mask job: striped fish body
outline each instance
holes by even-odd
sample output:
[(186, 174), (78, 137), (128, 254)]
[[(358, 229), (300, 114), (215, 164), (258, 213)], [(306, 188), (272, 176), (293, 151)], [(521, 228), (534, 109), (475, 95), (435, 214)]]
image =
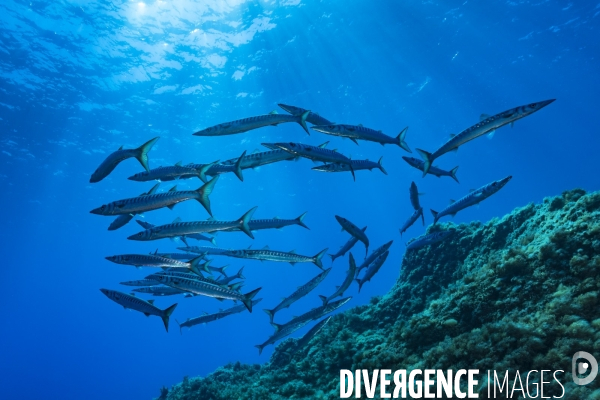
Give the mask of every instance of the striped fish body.
[[(346, 164), (336, 163), (330, 163), (311, 168), (314, 170), (322, 172), (351, 172), (350, 165)], [(375, 162), (367, 160), (351, 160), (352, 167), (355, 171), (362, 170), (383, 169), (380, 163)], [(381, 170), (386, 174), (385, 170)]]
[[(451, 177), (458, 183), (459, 183), (457, 178), (456, 173), (458, 166), (449, 171), (443, 170), (439, 168), (432, 165), (429, 169), (428, 173), (437, 177), (447, 176)], [(424, 172), (424, 161), (411, 157), (407, 157), (403, 156), (402, 158), (410, 165), (419, 170)]]
[(363, 269), (367, 267), (372, 263), (381, 255), (387, 251), (388, 251), (391, 246), (393, 243), (393, 241), (390, 241), (381, 246), (372, 252), (363, 262), (357, 269), (357, 275)]
[(337, 124), (330, 124), (328, 125), (324, 125), (312, 126), (311, 129), (327, 134), (337, 136), (344, 137), (356, 140), (364, 140), (379, 143), (383, 145), (388, 144), (392, 144), (401, 145), (398, 139), (389, 136), (379, 131), (359, 125)]
[(120, 282), (121, 285), (130, 286), (140, 286), (138, 287), (155, 286), (160, 284), (154, 280), (144, 279), (140, 280), (136, 280), (123, 282)]
[(206, 278), (196, 274), (174, 271), (164, 271), (156, 274), (149, 275), (146, 279), (155, 281), (160, 283), (160, 281), (156, 279), (156, 276), (163, 276), (179, 278), (200, 281), (208, 284), (219, 285), (214, 279)]
[(309, 293), (315, 288), (324, 280), (331, 270), (331, 268), (325, 270), (315, 277), (303, 285), (299, 286), (296, 291), (289, 296), (285, 298), (274, 308), (270, 310), (266, 309), (264, 310), (270, 318), (270, 321), (273, 322), (274, 316), (277, 312), (283, 309), (290, 307), (294, 303)]
[[(239, 313), (245, 311), (246, 307), (243, 305), (239, 305), (211, 314), (206, 314), (199, 317), (194, 318), (190, 318), (183, 323), (179, 324), (180, 328), (188, 327), (189, 328), (196, 325), (203, 324), (215, 321), (231, 315)], [(252, 305), (254, 306), (259, 303), (262, 299), (257, 299), (252, 301)]]
[(181, 236), (186, 236), (194, 234), (215, 232), (222, 231), (229, 231), (240, 226), (240, 221), (196, 221), (194, 222), (180, 222), (157, 226), (129, 237), (128, 239), (141, 241), (156, 240), (164, 238), (169, 238)]
[[(242, 169), (254, 168), (273, 163), (281, 161), (292, 160), (297, 157), (293, 155), (286, 151), (278, 149), (279, 150), (275, 150), (264, 152), (260, 152), (247, 155), (242, 159), (241, 166)], [(221, 164), (229, 166), (235, 165), (238, 159), (233, 159), (225, 161)]]
[[(198, 254), (217, 255), (225, 255), (232, 250), (215, 247), (203, 246), (188, 246), (186, 247), (179, 247), (176, 249), (184, 251)], [(190, 259), (194, 255), (189, 255)]]
[(316, 324), (302, 337), (296, 341), (295, 351), (296, 351), (306, 346), (315, 335), (331, 320), (332, 316), (329, 316)]
[[(338, 258), (344, 256), (358, 241), (357, 237), (352, 236), (351, 237), (340, 249), (337, 253), (332, 255), (330, 254), (331, 259), (332, 257), (332, 262), (334, 262), (336, 258)], [(361, 231), (365, 232), (367, 228), (366, 225)]]
[(363, 284), (370, 281), (372, 278), (379, 270), (386, 260), (389, 254), (389, 251), (386, 251), (378, 257), (373, 262), (367, 269), (362, 279), (356, 279), (359, 286), (359, 293)]
[(401, 236), (405, 231), (409, 228), (421, 217), (423, 221), (423, 226), (424, 224), (424, 217), (423, 210), (424, 209), (420, 208), (419, 209), (414, 211), (413, 213), (400, 229)]
[[(334, 123), (322, 117), (318, 114), (309, 111), (306, 121), (314, 125), (329, 125)], [(290, 114), (298, 116), (308, 111), (308, 110), (302, 108), (289, 105), (282, 104), (278, 104), (279, 108), (280, 107)]]
[(275, 143), (274, 145), (279, 148), (297, 156), (310, 159), (316, 161), (337, 163), (341, 163), (351, 165), (351, 160), (342, 154), (330, 149), (299, 143), (294, 143), (290, 142), (288, 143)]
[(240, 258), (253, 259), (264, 261), (285, 262), (293, 265), (297, 263), (313, 263), (323, 270), (321, 260), (322, 256), (324, 255), (327, 249), (325, 249), (316, 255), (312, 257), (302, 255), (291, 252), (287, 252), (264, 249), (258, 250), (247, 249), (245, 250), (234, 250), (227, 253), (227, 256)]
[(284, 326), (273, 324), (276, 328), (276, 332), (263, 343), (255, 346), (259, 349), (259, 355), (261, 354), (263, 349), (270, 344), (274, 344), (278, 341), (290, 335), (304, 326), (310, 322), (310, 320), (291, 325), (287, 324)]
[(356, 271), (356, 264), (352, 253), (350, 253), (349, 260), (349, 268), (346, 276), (344, 280), (340, 286), (336, 290), (333, 294), (328, 297), (320, 295), (319, 296), (323, 303), (323, 305), (327, 305), (329, 301), (337, 297), (343, 296), (344, 292), (348, 289), (355, 277)]
[(184, 253), (157, 253), (156, 255), (163, 257), (170, 258), (176, 260), (183, 260), (188, 261), (196, 256), (192, 255), (194, 254)]
[(294, 318), (284, 325), (282, 326), (292, 326), (300, 323), (318, 319), (325, 315), (330, 313), (336, 310), (341, 307), (353, 298), (351, 297), (347, 297), (336, 301), (330, 302), (325, 305), (318, 307), (314, 308), (306, 313)]
[(120, 228), (128, 223), (133, 219), (135, 215), (133, 214), (121, 214), (123, 215), (118, 215), (115, 219), (109, 226), (108, 230), (116, 230)]
[(188, 177), (199, 177), (199, 171), (188, 166), (174, 165), (175, 166), (160, 167), (147, 171), (141, 172), (129, 177), (128, 179), (134, 181), (143, 182), (155, 180), (164, 181), (169, 181), (178, 179), (183, 176)]
[[(260, 128), (269, 126), (273, 126), (284, 123), (295, 122), (305, 126), (306, 117), (283, 114), (266, 114), (242, 119), (220, 124), (196, 132), (192, 135), (199, 136), (220, 136), (241, 133)], [(305, 130), (308, 132), (307, 127)]]
[(451, 215), (453, 216), (460, 211), (471, 206), (475, 205), (488, 198), (499, 191), (501, 189), (512, 179), (512, 175), (505, 178), (488, 184), (478, 189), (473, 191), (459, 200), (452, 203), (446, 208), (439, 212), (432, 210), (431, 211), (434, 217), (434, 225), (442, 216)]
[(441, 231), (430, 234), (419, 238), (409, 243), (406, 247), (406, 251), (413, 249), (417, 249), (425, 246), (434, 244), (444, 240), (455, 232), (454, 230), (450, 230), (446, 231)]
[(134, 149), (120, 149), (110, 154), (100, 165), (92, 175), (90, 179), (90, 183), (96, 183), (102, 180), (112, 172), (119, 163), (129, 158), (136, 158), (145, 169), (149, 170), (147, 154), (159, 138), (157, 137), (147, 142), (138, 148)]
[(195, 191), (175, 191), (131, 198), (115, 201), (91, 211), (91, 213), (99, 215), (110, 215), (137, 214), (166, 207), (173, 206), (181, 202), (194, 199), (199, 200), (199, 193)]
[(242, 300), (242, 294), (214, 284), (201, 281), (197, 279), (191, 279), (161, 274), (155, 274), (150, 276), (150, 279), (154, 279), (165, 285), (199, 295), (216, 298), (235, 300)]
[(155, 296), (169, 296), (174, 295), (185, 294), (186, 292), (172, 287), (159, 285), (160, 286), (155, 286), (141, 287), (132, 290), (135, 292), (143, 293), (147, 294), (151, 294)]
[(336, 215), (335, 217), (339, 224), (341, 225), (342, 229), (349, 233), (351, 235), (355, 237), (364, 244), (366, 248), (366, 251), (368, 254), (369, 240), (364, 231), (357, 227), (357, 226), (347, 219)]
[(413, 182), (412, 181), (409, 191), (410, 200), (414, 210), (418, 210), (421, 209), (419, 198), (419, 194), (418, 189), (415, 183)]
[[(215, 243), (215, 239), (212, 237), (205, 236), (200, 234), (193, 234), (180, 238), (183, 242), (187, 244), (186, 238), (187, 239), (193, 239), (201, 241), (207, 241), (213, 243)], [(144, 221), (138, 220), (136, 220), (137, 223), (145, 229), (150, 229), (156, 226), (156, 225)]]
[(156, 255), (148, 254), (149, 255), (141, 254), (122, 254), (124, 255), (109, 256), (105, 259), (118, 264), (140, 267), (144, 266), (149, 267), (157, 267), (180, 268), (190, 269), (190, 263), (180, 261)]
[[(307, 229), (309, 228), (303, 223), (302, 219), (306, 213), (304, 213), (299, 217), (295, 219), (282, 219), (278, 218), (268, 219), (254, 219), (249, 221), (248, 224), (251, 231), (270, 229), (281, 229), (288, 226), (297, 225), (301, 226)], [(239, 228), (234, 228), (230, 231), (239, 231)]]

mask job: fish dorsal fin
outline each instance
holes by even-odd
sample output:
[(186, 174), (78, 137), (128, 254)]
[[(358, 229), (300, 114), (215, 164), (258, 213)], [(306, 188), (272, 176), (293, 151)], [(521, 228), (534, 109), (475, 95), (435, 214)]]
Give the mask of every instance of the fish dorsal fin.
[(177, 185), (173, 186), (169, 191), (169, 192), (173, 192), (177, 191)]
[(471, 189), (473, 188), (469, 189), (469, 193), (471, 193), (475, 191), (475, 189)]
[(251, 154), (261, 153), (260, 152), (260, 150), (258, 149), (254, 149)]
[(274, 323), (272, 323), (270, 324), (274, 327), (275, 331), (276, 332), (277, 332), (281, 329), (282, 325)]
[(513, 128), (514, 126), (514, 122), (513, 120), (510, 124), (510, 127)]
[(158, 249), (156, 249), (154, 253), (154, 255), (157, 255), (158, 253)]
[(268, 114), (271, 115), (276, 115), (279, 113), (275, 110), (273, 110)]
[(265, 246), (260, 250), (269, 250), (269, 246), (267, 245)]
[(215, 221), (217, 220), (213, 217), (209, 217), (208, 219), (207, 217), (207, 221)]
[(152, 187), (148, 193), (147, 191), (147, 195), (151, 195), (155, 193), (159, 187), (160, 185), (160, 183), (158, 183)]
[(456, 201), (457, 200), (451, 199), (450, 199), (449, 203), (452, 204), (454, 204)]
[(123, 145), (121, 145), (118, 150), (122, 150), (123, 149)]
[(175, 163), (175, 166), (181, 166), (182, 165), (182, 161), (177, 161), (179, 162)]
[(338, 285), (334, 286), (336, 287), (336, 291), (337, 290), (341, 287)]
[(382, 130), (378, 130), (379, 133), (382, 133)]
[(178, 223), (182, 221), (180, 217), (175, 218), (172, 222), (173, 224)]
[(144, 315), (147, 317), (151, 316), (150, 315), (149, 313), (145, 313), (144, 311)]
[(449, 135), (451, 139), (452, 138), (453, 138), (457, 135), (452, 133)]
[(247, 250), (250, 250), (252, 247), (252, 245), (249, 245), (247, 248)]
[(363, 127), (363, 124), (359, 123), (358, 125), (359, 127)]
[(130, 295), (135, 297), (136, 295), (136, 293), (134, 292), (130, 292)]
[(327, 142), (321, 143), (323, 144), (316, 146), (319, 148), (326, 148), (326, 147), (329, 142), (328, 140)]
[(488, 114), (482, 113), (480, 116), (480, 121), (482, 121), (490, 117), (490, 115)]
[(154, 305), (154, 300), (152, 299), (146, 301), (148, 302), (148, 303), (152, 305)]
[(277, 216), (276, 216), (272, 219), (277, 220), (280, 218)]
[(289, 251), (290, 254), (296, 254), (295, 248), (294, 250)]
[(210, 315), (206, 312), (203, 312), (202, 315)]

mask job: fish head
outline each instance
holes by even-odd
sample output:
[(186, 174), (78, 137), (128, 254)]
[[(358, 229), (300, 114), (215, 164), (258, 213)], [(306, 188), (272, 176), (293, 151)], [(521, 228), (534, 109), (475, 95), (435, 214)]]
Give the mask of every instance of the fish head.
[(522, 107), (522, 109), (521, 113), (522, 113), (524, 117), (532, 113), (541, 109), (555, 101), (555, 99), (549, 99), (551, 100), (546, 100), (529, 104)]
[(279, 143), (274, 143), (274, 145), (277, 148), (296, 154), (300, 148), (300, 144), (289, 142), (287, 143), (281, 142)]
[(95, 183), (99, 182), (102, 178), (97, 169), (91, 176), (89, 182), (91, 183)]
[(158, 282), (164, 283), (165, 282), (169, 279), (168, 278), (166, 275), (160, 274), (153, 274), (148, 276), (144, 279), (149, 279), (154, 280)]
[(147, 241), (152, 239), (153, 234), (153, 230), (151, 229), (147, 229), (143, 231), (136, 234), (130, 235), (127, 239), (131, 240), (140, 241)]
[(144, 175), (148, 175), (148, 173), (144, 171), (144, 172), (137, 173), (127, 178), (129, 180), (136, 181), (140, 181), (141, 179)]
[(498, 191), (504, 187), (512, 178), (512, 175), (497, 181), (493, 182), (485, 187), (483, 189), (483, 194), (486, 195), (490, 195), (497, 192)]
[(112, 207), (111, 209), (110, 204), (106, 205), (103, 205), (90, 211), (90, 213), (98, 215), (110, 215), (110, 212), (112, 211)]
[(108, 256), (104, 258), (107, 259), (109, 261), (120, 264), (124, 262), (125, 260), (123, 259), (124, 257), (120, 255), (117, 255), (113, 256)]
[(111, 290), (103, 288), (100, 289), (100, 290), (103, 294), (109, 298), (114, 298), (114, 296), (115, 292)]

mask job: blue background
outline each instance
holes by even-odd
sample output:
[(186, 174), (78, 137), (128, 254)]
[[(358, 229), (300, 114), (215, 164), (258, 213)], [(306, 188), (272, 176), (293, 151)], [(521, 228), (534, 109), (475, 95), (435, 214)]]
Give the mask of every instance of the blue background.
[[(4, 0), (0, 5), (0, 195), (2, 259), (0, 382), (3, 399), (152, 398), (161, 386), (177, 383), (185, 376), (205, 375), (226, 362), (264, 363), (273, 351), (272, 345), (259, 357), (253, 345), (261, 343), (273, 332), (263, 308), (273, 308), (281, 298), (320, 272), (313, 264), (296, 265), (215, 258), (214, 266), (230, 264), (230, 273), (245, 265), (246, 291), (262, 285), (263, 301), (252, 314), (245, 313), (179, 333), (175, 322), (229, 305), (207, 298), (157, 298), (159, 308), (179, 301), (167, 335), (159, 319), (124, 310), (104, 297), (98, 288), (122, 289), (118, 282), (140, 278), (153, 271), (112, 264), (103, 258), (111, 254), (174, 250), (176, 245), (168, 241), (141, 243), (124, 239), (140, 229), (133, 223), (113, 233), (106, 230), (112, 219), (89, 214), (89, 210), (109, 201), (139, 195), (153, 185), (125, 179), (142, 169), (135, 159), (124, 161), (105, 181), (91, 185), (88, 178), (105, 157), (120, 146), (136, 147), (155, 136), (162, 137), (150, 153), (150, 166), (229, 159), (261, 147), (260, 142), (297, 141), (318, 145), (324, 141), (353, 158), (382, 159), (388, 174), (360, 171), (354, 183), (350, 175), (313, 172), (311, 161), (285, 162), (245, 171), (243, 184), (230, 174), (221, 177), (211, 198), (216, 218), (235, 218), (257, 205), (256, 218), (294, 218), (306, 211), (310, 231), (297, 227), (257, 233), (254, 242), (241, 233), (219, 234), (218, 246), (236, 248), (263, 246), (313, 255), (327, 246), (333, 253), (348, 239), (333, 217), (337, 213), (368, 229), (372, 249), (394, 239), (387, 263), (359, 295), (355, 284), (348, 292), (354, 307), (388, 291), (397, 278), (406, 240), (425, 232), (418, 222), (401, 239), (397, 230), (412, 212), (407, 192), (411, 181), (417, 182), (425, 209), (439, 209), (486, 183), (513, 174), (513, 180), (494, 197), (457, 215), (455, 222), (485, 221), (571, 188), (598, 189), (599, 4), (595, 2), (539, 1), (476, 2), (384, 1), (231, 1), (117, 2), (83, 1), (37, 2)], [(513, 107), (550, 98), (558, 100), (540, 112), (499, 130), (493, 139), (481, 138), (435, 162), (447, 170), (459, 164), (460, 186), (449, 178), (422, 177), (399, 157), (408, 155), (398, 147), (344, 140), (314, 132), (308, 137), (297, 124), (286, 124), (231, 136), (211, 138), (192, 137), (191, 132), (222, 122), (267, 113), (280, 102), (308, 108), (338, 123), (363, 124), (394, 136), (408, 124), (407, 144), (432, 151), (456, 133), (477, 122), (481, 113), (494, 114)], [(336, 261), (332, 272), (316, 291), (276, 316), (279, 323), (320, 304), (317, 294), (330, 294), (343, 279), (348, 263), (347, 256)], [(200, 205), (190, 202), (145, 214), (145, 221), (165, 224), (178, 216), (188, 221), (208, 217)], [(179, 188), (198, 188), (198, 179), (180, 182)], [(359, 242), (352, 252), (361, 261), (365, 250)]]

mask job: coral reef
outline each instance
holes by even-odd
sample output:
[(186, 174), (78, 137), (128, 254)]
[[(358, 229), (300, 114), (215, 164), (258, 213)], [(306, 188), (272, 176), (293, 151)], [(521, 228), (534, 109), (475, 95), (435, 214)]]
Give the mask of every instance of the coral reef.
[[(597, 356), (600, 352), (600, 192), (590, 193), (577, 189), (546, 200), (540, 205), (530, 204), (503, 217), (484, 224), (478, 222), (456, 225), (450, 223), (431, 226), (428, 233), (453, 227), (457, 232), (443, 242), (408, 252), (404, 257), (398, 282), (385, 296), (372, 299), (369, 305), (357, 307), (335, 316), (311, 341), (305, 349), (294, 351), (295, 339), (288, 339), (278, 346), (269, 363), (262, 365), (230, 364), (203, 378), (185, 379), (183, 383), (173, 386), (166, 396), (168, 400), (215, 399), (339, 399), (339, 369), (444, 369), (475, 368), (500, 371), (565, 370), (560, 380), (565, 387), (565, 399), (600, 398), (600, 377), (587, 386), (576, 386), (571, 379), (571, 358), (576, 351), (586, 351)], [(480, 398), (486, 398), (485, 382), (480, 382)], [(550, 389), (544, 396), (561, 395)]]

